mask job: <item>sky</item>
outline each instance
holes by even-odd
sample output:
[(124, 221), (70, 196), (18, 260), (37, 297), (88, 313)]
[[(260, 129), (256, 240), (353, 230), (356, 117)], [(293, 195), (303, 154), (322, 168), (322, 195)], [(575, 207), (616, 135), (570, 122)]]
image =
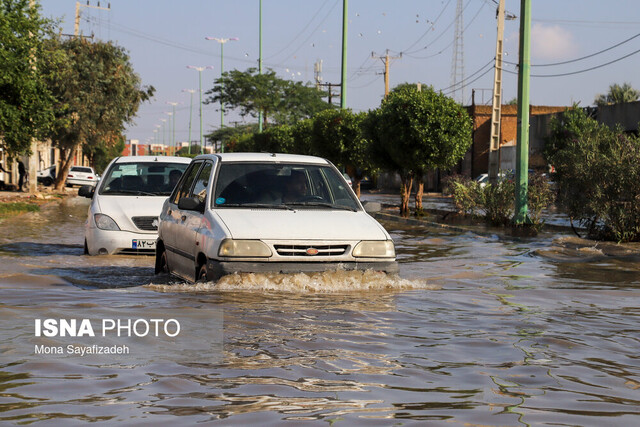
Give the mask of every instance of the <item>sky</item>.
[[(245, 70), (259, 65), (259, 0), (115, 0), (100, 2), (100, 10), (96, 0), (81, 2), (80, 33), (105, 41), (109, 40), (126, 49), (143, 85), (152, 85), (156, 90), (154, 99), (141, 105), (134, 123), (127, 126), (126, 138), (139, 140), (142, 144), (170, 142), (175, 131), (175, 141), (199, 140), (199, 72), (202, 76), (203, 100), (222, 70)], [(453, 97), (465, 105), (471, 104), (474, 91), (476, 104), (490, 104), (493, 81), (493, 62), (496, 46), (496, 18), (497, 0), (462, 0), (462, 43), (458, 43), (458, 85), (452, 88), (457, 8), (458, 0), (349, 0), (348, 4), (347, 73), (346, 106), (357, 112), (377, 108), (384, 95), (383, 57), (388, 52), (391, 58), (389, 76), (391, 88), (402, 83), (422, 83)], [(640, 9), (637, 0), (531, 0), (532, 9), (530, 101), (532, 105), (570, 106), (575, 103), (587, 107), (614, 83), (629, 83), (640, 90)], [(341, 79), (343, 0), (262, 0), (263, 69), (272, 69), (282, 78), (314, 84), (314, 63), (322, 61), (322, 82), (339, 84)], [(503, 97), (504, 103), (516, 98), (520, 1), (506, 0), (506, 12), (515, 18), (505, 22)], [(43, 16), (59, 19), (62, 34), (73, 34), (76, 0), (39, 0)], [(202, 105), (204, 134), (221, 127), (220, 105)], [(224, 122), (226, 126), (256, 121), (249, 117), (243, 119), (236, 111), (225, 111)], [(206, 37), (226, 39), (237, 38), (224, 44), (223, 65), (221, 59), (221, 44)], [(211, 67), (200, 72), (186, 66)]]

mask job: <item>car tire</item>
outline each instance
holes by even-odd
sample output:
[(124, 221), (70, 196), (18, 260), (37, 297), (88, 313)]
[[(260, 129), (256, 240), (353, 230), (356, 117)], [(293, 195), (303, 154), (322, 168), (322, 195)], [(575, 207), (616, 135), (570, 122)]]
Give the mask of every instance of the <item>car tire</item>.
[(162, 248), (156, 255), (155, 274), (168, 274), (170, 273), (165, 249), (162, 246)]
[(208, 265), (204, 264), (198, 269), (198, 273), (196, 282), (200, 283), (209, 281), (208, 276), (208, 271), (207, 266)]
[(53, 179), (49, 177), (47, 177), (43, 179), (42, 184), (45, 186), (51, 186), (53, 183)]

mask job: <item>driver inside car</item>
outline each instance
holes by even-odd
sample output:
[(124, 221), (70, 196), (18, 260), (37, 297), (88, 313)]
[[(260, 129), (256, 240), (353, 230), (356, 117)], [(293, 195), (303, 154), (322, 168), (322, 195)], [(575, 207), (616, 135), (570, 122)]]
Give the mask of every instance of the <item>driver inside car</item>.
[(307, 180), (304, 172), (293, 170), (289, 178), (286, 182), (285, 190), (282, 199), (284, 203), (293, 202), (297, 202), (301, 201), (308, 196), (308, 191)]

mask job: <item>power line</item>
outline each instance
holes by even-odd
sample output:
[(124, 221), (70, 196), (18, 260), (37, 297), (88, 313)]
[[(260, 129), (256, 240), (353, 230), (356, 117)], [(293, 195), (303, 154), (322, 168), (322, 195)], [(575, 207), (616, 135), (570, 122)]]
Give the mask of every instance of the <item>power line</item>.
[(272, 58), (276, 57), (288, 48), (297, 40), (299, 40), (300, 36), (305, 32), (321, 11), (325, 7), (329, 0), (325, 0), (323, 3), (313, 16), (306, 25), (303, 26), (302, 30), (295, 36), (294, 36), (290, 42), (277, 52), (268, 58)]
[[(636, 54), (640, 52), (640, 48), (638, 50), (611, 61), (592, 67), (577, 71), (571, 72), (554, 74), (546, 75), (537, 75), (531, 74), (531, 77), (539, 77), (543, 78), (550, 77), (560, 77), (572, 75), (579, 74), (601, 68), (612, 64), (620, 61)], [(502, 70), (511, 74), (517, 74), (517, 72), (506, 70)]]
[[(484, 69), (495, 61), (495, 58), (490, 59), (488, 62), (473, 73), (469, 75), (464, 79), (454, 84), (439, 90), (440, 91), (442, 92), (453, 88), (465, 82), (476, 75), (484, 70)], [(493, 65), (492, 67), (489, 69), (493, 69)], [(482, 75), (486, 74), (486, 72), (483, 74)]]
[(438, 16), (436, 18), (431, 24), (429, 28), (411, 45), (403, 51), (407, 51), (412, 48), (417, 44), (428, 34), (433, 30), (435, 25), (443, 14), (446, 9), (451, 2), (451, 0), (448, 0)]
[[(640, 36), (640, 33), (639, 33), (621, 42), (607, 48), (594, 53), (589, 55), (574, 59), (561, 62), (552, 63), (546, 64), (532, 64), (531, 67), (541, 67), (561, 65), (579, 61), (590, 58), (613, 49), (634, 39)], [(505, 61), (504, 62), (511, 65), (517, 65), (519, 64), (511, 62)]]
[[(464, 85), (464, 87), (466, 87), (474, 83), (481, 78), (485, 76), (488, 72), (492, 71), (494, 67), (493, 66), (489, 68), (483, 73), (479, 76), (473, 80)], [(450, 91), (446, 93), (443, 94), (447, 95), (454, 92), (455, 91)]]
[[(410, 53), (420, 52), (418, 51), (424, 50), (431, 46), (437, 39), (433, 41), (433, 42), (421, 49), (416, 50), (412, 52), (406, 53), (408, 52), (401, 52), (405, 55), (409, 57), (415, 59), (428, 59), (432, 57), (436, 56), (442, 53), (451, 46), (454, 42), (453, 40), (439, 51), (438, 53), (422, 57), (413, 55)], [(463, 33), (467, 31), (467, 30), (479, 15), (483, 8), (484, 8), (484, 4), (482, 4), (473, 17), (469, 22), (464, 28)]]

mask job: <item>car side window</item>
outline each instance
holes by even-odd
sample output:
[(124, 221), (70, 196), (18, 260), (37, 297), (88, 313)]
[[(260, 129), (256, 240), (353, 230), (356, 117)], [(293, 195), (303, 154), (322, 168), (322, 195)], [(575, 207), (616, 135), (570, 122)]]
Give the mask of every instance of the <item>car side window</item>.
[(212, 164), (208, 162), (201, 168), (199, 175), (196, 180), (193, 188), (192, 195), (199, 198), (200, 202), (203, 203), (206, 201), (208, 184), (211, 176), (212, 168)]
[(185, 179), (175, 193), (171, 201), (174, 204), (178, 204), (178, 202), (181, 198), (190, 196), (189, 193), (198, 171), (202, 164), (201, 160), (200, 162), (195, 162), (191, 164), (185, 173)]

